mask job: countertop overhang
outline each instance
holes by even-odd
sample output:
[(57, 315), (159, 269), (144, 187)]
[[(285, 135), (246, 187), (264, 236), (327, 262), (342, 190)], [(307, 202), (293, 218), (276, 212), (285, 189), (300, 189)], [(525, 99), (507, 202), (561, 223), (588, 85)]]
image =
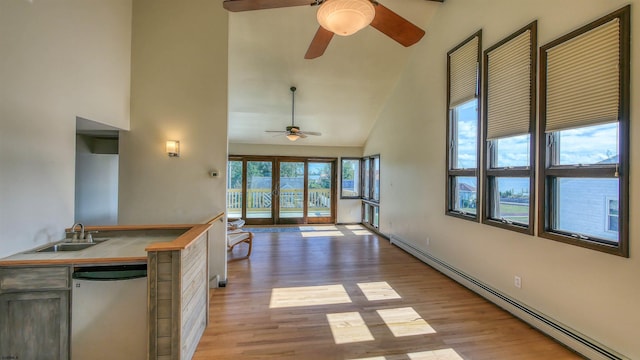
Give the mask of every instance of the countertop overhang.
[[(179, 251), (187, 248), (204, 233), (208, 231), (215, 221), (222, 219), (225, 213), (221, 213), (205, 224), (176, 224), (154, 225), (126, 225), (104, 226), (87, 226), (84, 231), (98, 231), (100, 235), (96, 235), (95, 239), (100, 239), (103, 234), (108, 234), (108, 240), (83, 250), (62, 252), (37, 252), (38, 249), (48, 246), (54, 243), (39, 246), (33, 249), (0, 259), (0, 266), (29, 266), (52, 265), (81, 265), (115, 263), (141, 263), (147, 261), (147, 252), (170, 251)], [(129, 235), (120, 237), (112, 235), (120, 233)], [(132, 232), (140, 235), (130, 235)]]

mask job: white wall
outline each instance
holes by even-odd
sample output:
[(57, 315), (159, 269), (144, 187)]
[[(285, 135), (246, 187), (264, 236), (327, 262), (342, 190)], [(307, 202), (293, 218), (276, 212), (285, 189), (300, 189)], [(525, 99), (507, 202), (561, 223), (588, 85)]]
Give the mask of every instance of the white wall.
[[(640, 321), (640, 288), (637, 277), (640, 272), (640, 242), (637, 235), (640, 223), (640, 204), (631, 200), (630, 258), (624, 258), (557, 242), (445, 216), (446, 96), (446, 53), (479, 29), (483, 30), (483, 50), (534, 20), (538, 19), (539, 45), (543, 44), (632, 2), (631, 161), (631, 199), (636, 199), (640, 178), (634, 174), (640, 169), (640, 158), (637, 146), (640, 142), (638, 87), (640, 81), (640, 0), (550, 0), (528, 1), (498, 0), (446, 0), (426, 30), (428, 35), (416, 46), (403, 76), (377, 122), (364, 150), (366, 154), (380, 153), (382, 162), (381, 217), (381, 231), (412, 241), (421, 249), (574, 329), (633, 359), (639, 359), (638, 325)], [(514, 274), (522, 276), (522, 289), (513, 287)], [(400, 134), (396, 128), (412, 129)], [(425, 240), (430, 236), (430, 246)]]
[(94, 138), (82, 135), (77, 135), (76, 140), (75, 202), (75, 221), (87, 225), (117, 225), (118, 197), (118, 171), (119, 157), (117, 153), (117, 139), (110, 140), (116, 144), (116, 153), (109, 151), (111, 153), (95, 153), (92, 148), (100, 145), (104, 140), (94, 143)]
[(64, 228), (72, 225), (74, 220), (74, 188), (76, 115), (123, 129), (129, 127), (129, 88), (131, 45), (131, 0), (63, 0), (29, 1), (0, 0), (0, 121), (0, 258), (50, 241), (62, 239)]
[[(275, 156), (292, 156), (315, 157), (333, 157), (338, 158), (338, 184), (340, 181), (341, 168), (340, 157), (362, 157), (362, 147), (329, 147), (294, 145), (259, 145), (251, 144), (229, 143), (229, 155), (252, 155)], [(337, 223), (357, 223), (361, 222), (361, 201), (357, 199), (338, 199), (337, 208), (337, 215), (336, 219)], [(221, 173), (221, 175), (226, 177), (226, 167)], [(338, 187), (338, 198), (340, 190)]]
[[(120, 175), (119, 224), (134, 224), (200, 223), (225, 210), (225, 196), (226, 186), (224, 177), (211, 178), (208, 173), (210, 169), (225, 169), (227, 158), (227, 52), (228, 16), (219, 1), (199, 0), (178, 1), (172, 0), (136, 0), (133, 4), (132, 65), (131, 90), (131, 131), (120, 133)], [(223, 227), (217, 226), (212, 249), (211, 275), (217, 274), (226, 279), (226, 248)], [(169, 158), (165, 152), (165, 140), (180, 140), (181, 157)]]

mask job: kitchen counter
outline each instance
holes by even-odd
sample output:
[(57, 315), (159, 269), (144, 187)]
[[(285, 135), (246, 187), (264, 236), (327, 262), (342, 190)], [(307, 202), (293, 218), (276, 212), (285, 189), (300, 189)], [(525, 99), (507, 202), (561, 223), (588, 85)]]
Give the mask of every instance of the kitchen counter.
[(4, 258), (0, 260), (0, 266), (16, 266), (25, 265), (29, 266), (42, 265), (59, 265), (119, 263), (140, 262), (147, 262), (147, 253), (145, 249), (150, 245), (156, 243), (169, 242), (176, 239), (176, 235), (158, 236), (117, 237), (109, 238), (95, 237), (96, 241), (106, 240), (83, 250), (73, 251), (45, 252), (34, 252), (37, 250), (49, 246), (50, 244)]
[(172, 244), (180, 244), (185, 248), (194, 237), (190, 236), (184, 237), (184, 235), (195, 233), (199, 234), (206, 230), (199, 224), (186, 224), (181, 225), (102, 226), (90, 226), (85, 229), (86, 232), (91, 231), (96, 232), (93, 239), (99, 243), (83, 250), (51, 252), (38, 252), (36, 251), (62, 241), (42, 245), (32, 249), (0, 259), (0, 266), (27, 266), (50, 265), (97, 264), (114, 263), (147, 262), (147, 248), (163, 244), (168, 247)]
[[(0, 316), (0, 358), (38, 358), (34, 354), (50, 354), (52, 359), (69, 359), (70, 312), (72, 274), (79, 266), (142, 263), (147, 263), (147, 324), (149, 333), (147, 346), (149, 359), (173, 358), (178, 359), (188, 359), (192, 357), (198, 342), (208, 323), (209, 297), (209, 259), (210, 227), (223, 224), (224, 212), (205, 224), (122, 226), (85, 227), (85, 231), (97, 231), (92, 237), (97, 241), (106, 240), (82, 250), (53, 252), (35, 252), (56, 243), (45, 244), (30, 250), (0, 259), (0, 308), (3, 314), (21, 314), (24, 310), (32, 314), (31, 323), (25, 324), (23, 316)], [(32, 336), (13, 336), (35, 330)]]

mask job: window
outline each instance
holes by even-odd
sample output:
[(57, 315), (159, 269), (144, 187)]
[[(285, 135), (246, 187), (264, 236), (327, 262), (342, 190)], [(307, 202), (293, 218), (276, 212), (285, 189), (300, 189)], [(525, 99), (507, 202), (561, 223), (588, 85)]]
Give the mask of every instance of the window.
[(371, 199), (374, 201), (379, 202), (380, 198), (380, 160), (379, 156), (375, 156), (371, 158), (371, 162), (372, 174), (371, 183), (372, 192)]
[(360, 178), (361, 158), (341, 158), (341, 198), (354, 198), (358, 199), (361, 197), (360, 188)]
[(630, 40), (629, 31), (630, 6), (627, 6), (544, 46), (541, 48), (540, 131), (545, 136), (539, 155), (545, 166), (540, 170), (539, 236), (622, 256), (628, 257), (629, 131)]
[(341, 180), (341, 198), (362, 199), (362, 223), (375, 230), (379, 228), (380, 177), (380, 155), (374, 155), (361, 158), (341, 158), (341, 169), (342, 173)]
[(362, 208), (363, 216), (362, 214), (363, 224), (364, 224), (375, 229), (379, 229), (379, 213), (380, 191), (380, 155), (375, 155), (362, 158), (362, 170), (363, 174), (362, 179), (362, 197), (363, 201)]
[(478, 142), (479, 136), (479, 70), (481, 39), (481, 30), (457, 46), (447, 54), (447, 104), (448, 108), (447, 129), (448, 148), (447, 153), (447, 167), (446, 214), (476, 221), (478, 220), (477, 206), (478, 202), (478, 178), (479, 156)]
[(607, 202), (607, 217), (606, 230), (612, 232), (617, 233), (619, 228), (619, 211), (618, 200), (608, 198), (606, 204)]
[(365, 199), (369, 199), (370, 197), (370, 162), (367, 158), (363, 158), (362, 163), (362, 198)]
[(237, 160), (229, 159), (228, 163), (227, 180), (227, 214), (228, 218), (242, 218), (243, 210), (243, 160)]
[(483, 223), (533, 235), (533, 204), (532, 197), (534, 193), (535, 95), (535, 79), (537, 22), (534, 22), (484, 51), (484, 104), (483, 163), (484, 175), (483, 192), (484, 196)]

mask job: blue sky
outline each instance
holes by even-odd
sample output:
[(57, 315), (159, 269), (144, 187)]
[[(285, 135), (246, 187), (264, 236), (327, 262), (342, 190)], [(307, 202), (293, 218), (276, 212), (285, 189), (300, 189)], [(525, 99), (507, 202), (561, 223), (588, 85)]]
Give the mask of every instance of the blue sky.
[[(560, 142), (560, 164), (594, 164), (607, 159), (617, 154), (618, 145), (617, 132), (618, 134), (617, 123), (591, 126), (562, 131)], [(477, 101), (471, 101), (458, 108), (458, 168), (476, 168), (477, 150)], [(525, 135), (498, 140), (498, 161), (496, 165), (500, 167), (515, 166), (524, 166), (529, 164), (529, 135)]]
[(458, 108), (457, 116), (458, 120), (458, 159), (457, 168), (476, 168), (477, 164), (477, 101), (475, 100), (467, 103)]
[(563, 131), (561, 136), (560, 145), (561, 151), (560, 164), (593, 164), (607, 159), (617, 154), (618, 150), (618, 137), (617, 139), (618, 127), (616, 122), (608, 124), (586, 127)]

